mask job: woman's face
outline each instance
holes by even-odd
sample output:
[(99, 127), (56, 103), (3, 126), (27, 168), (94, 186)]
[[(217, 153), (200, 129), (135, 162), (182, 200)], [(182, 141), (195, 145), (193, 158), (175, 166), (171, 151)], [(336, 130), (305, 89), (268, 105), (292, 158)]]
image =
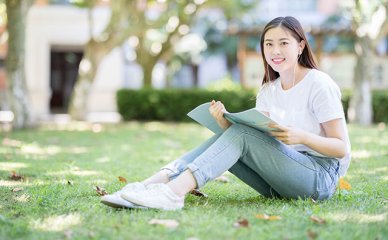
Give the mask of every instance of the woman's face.
[(303, 41), (300, 44), (288, 31), (279, 26), (271, 29), (266, 32), (264, 40), (264, 54), (267, 62), (274, 70), (280, 74), (288, 70), (293, 70), (298, 61), (298, 54), (302, 53)]

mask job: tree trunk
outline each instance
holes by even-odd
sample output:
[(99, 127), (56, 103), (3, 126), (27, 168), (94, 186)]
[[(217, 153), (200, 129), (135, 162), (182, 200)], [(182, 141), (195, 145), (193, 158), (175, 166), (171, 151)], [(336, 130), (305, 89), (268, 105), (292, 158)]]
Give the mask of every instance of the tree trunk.
[(143, 87), (146, 88), (151, 88), (152, 86), (152, 72), (155, 65), (156, 64), (149, 63), (145, 63), (147, 64), (141, 64), (143, 67)]
[(371, 48), (371, 40), (369, 37), (365, 36), (358, 39), (356, 43), (356, 50), (357, 62), (355, 68), (353, 94), (350, 101), (348, 113), (348, 117), (350, 122), (358, 123), (365, 126), (372, 124), (372, 106), (371, 85), (373, 74), (373, 62), (374, 56), (373, 51)]
[[(87, 115), (87, 102), (89, 94), (97, 73), (98, 68), (103, 57), (116, 47), (121, 45), (137, 28), (123, 28), (123, 25), (126, 26), (131, 23), (131, 15), (129, 11), (132, 10), (136, 1), (129, 0), (123, 1), (111, 1), (111, 15), (110, 20), (103, 32), (96, 38), (91, 37), (91, 39), (86, 45), (83, 59), (81, 61), (79, 69), (79, 74), (70, 100), (69, 109), (70, 116), (75, 120), (85, 120)], [(88, 7), (93, 8), (93, 3)], [(91, 16), (90, 11), (88, 16)]]
[(13, 124), (15, 128), (22, 128), (27, 127), (29, 123), (28, 100), (28, 94), (25, 75), (25, 63), (24, 59), (25, 53), (25, 34), (26, 18), (28, 10), (32, 3), (32, 1), (28, 1), (6, 0), (6, 7), (8, 22), (8, 26), (7, 26), (9, 35), (8, 42), (8, 52), (5, 63), (7, 78), (8, 104), (10, 109), (14, 114), (14, 120)]
[(70, 116), (75, 120), (85, 120), (87, 115), (87, 102), (90, 91), (91, 88), (97, 73), (98, 68), (102, 59), (111, 49), (105, 47), (103, 44), (95, 42), (94, 40), (90, 40), (86, 45), (84, 55), (81, 61), (79, 69), (79, 74), (77, 80), (75, 84), (73, 93), (71, 97), (69, 111)]
[(135, 50), (137, 55), (138, 56), (137, 61), (142, 67), (143, 73), (143, 87), (146, 88), (152, 88), (152, 72), (158, 60), (158, 58), (152, 55), (146, 50), (145, 50), (143, 46), (142, 46)]

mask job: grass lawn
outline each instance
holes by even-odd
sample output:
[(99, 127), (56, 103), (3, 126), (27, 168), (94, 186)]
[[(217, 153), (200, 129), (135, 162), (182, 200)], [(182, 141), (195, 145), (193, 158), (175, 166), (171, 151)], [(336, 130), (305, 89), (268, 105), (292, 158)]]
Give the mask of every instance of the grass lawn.
[[(323, 202), (314, 202), (310, 200), (273, 200), (265, 199), (231, 174), (226, 174), (229, 182), (213, 181), (201, 189), (209, 198), (202, 198), (191, 195), (186, 198), (185, 208), (181, 211), (136, 210), (114, 209), (101, 204), (100, 199), (93, 187), (98, 185), (111, 194), (126, 184), (119, 181), (118, 176), (124, 177), (129, 181), (138, 181), (152, 174), (162, 166), (200, 143), (211, 135), (209, 131), (194, 123), (172, 124), (154, 122), (144, 123), (133, 122), (118, 125), (92, 125), (82, 124), (47, 126), (37, 129), (13, 132), (6, 135), (3, 133), (0, 148), (0, 239), (218, 239), (388, 239), (388, 129), (380, 127), (362, 128), (354, 126), (349, 126), (352, 143), (353, 160), (345, 179), (351, 184), (352, 189), (338, 191), (331, 200)], [(176, 228), (148, 224), (151, 219), (171, 219), (180, 223)], [(257, 214), (266, 214), (270, 216), (280, 216), (279, 220), (268, 220), (257, 218)], [(19, 181), (9, 178), (12, 170), (25, 178)], [(235, 223), (244, 218), (249, 227), (234, 227)], [(316, 217), (315, 222), (310, 216)]]

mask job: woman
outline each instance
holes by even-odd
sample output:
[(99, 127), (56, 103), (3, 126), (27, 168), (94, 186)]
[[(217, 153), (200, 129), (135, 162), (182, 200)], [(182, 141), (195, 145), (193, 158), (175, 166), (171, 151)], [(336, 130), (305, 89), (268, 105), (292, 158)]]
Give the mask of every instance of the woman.
[(265, 197), (300, 198), (312, 198), (316, 200), (328, 199), (333, 195), (340, 175), (345, 175), (350, 162), (350, 144), (344, 116), (339, 88), (329, 76), (317, 69), (312, 52), (300, 23), (294, 17), (278, 17), (269, 22), (264, 29), (260, 44), (264, 62), (265, 74), (262, 87), (257, 97), (256, 108), (280, 124), (269, 126), (276, 129), (269, 135), (249, 127), (228, 122), (222, 115), (226, 110), (221, 102), (212, 101), (209, 111), (219, 124), (225, 131), (221, 134), (215, 135), (203, 144), (162, 168), (159, 172), (142, 182), (128, 184), (121, 191), (102, 197), (102, 202), (113, 207), (150, 208), (169, 210), (182, 209), (185, 195), (195, 188), (199, 188), (228, 170)]

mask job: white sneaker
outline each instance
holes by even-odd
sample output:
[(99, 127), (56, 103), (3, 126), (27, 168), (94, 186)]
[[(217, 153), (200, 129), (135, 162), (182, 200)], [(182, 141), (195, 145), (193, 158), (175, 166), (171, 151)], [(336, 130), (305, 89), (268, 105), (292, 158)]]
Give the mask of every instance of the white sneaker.
[(122, 198), (131, 202), (135, 204), (151, 208), (166, 210), (178, 210), (183, 208), (184, 204), (184, 197), (180, 197), (175, 194), (170, 188), (167, 184), (162, 183), (158, 184), (154, 184), (147, 186), (146, 190), (134, 192), (123, 192), (121, 195)]
[(121, 198), (121, 194), (124, 192), (133, 192), (145, 190), (146, 188), (143, 184), (139, 182), (134, 182), (136, 183), (130, 183), (125, 186), (120, 190), (114, 193), (107, 195), (102, 196), (101, 199), (101, 203), (102, 203), (111, 207), (118, 208), (145, 208), (144, 206), (140, 206), (135, 204), (131, 202), (129, 202)]

